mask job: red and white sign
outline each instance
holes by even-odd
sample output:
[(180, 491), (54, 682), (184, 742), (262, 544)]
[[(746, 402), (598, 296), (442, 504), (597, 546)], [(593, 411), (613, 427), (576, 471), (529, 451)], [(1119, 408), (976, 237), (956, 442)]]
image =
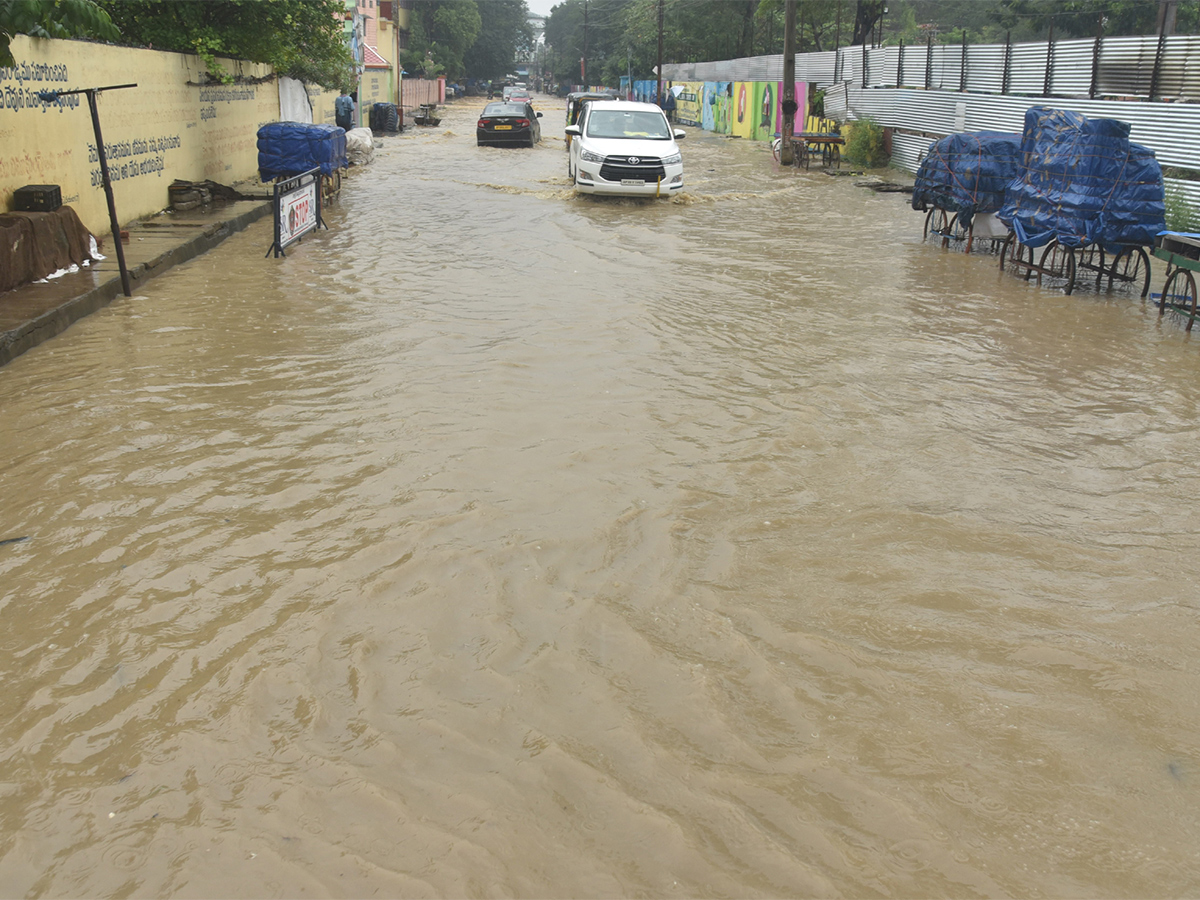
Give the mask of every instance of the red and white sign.
[(317, 194), (317, 183), (314, 179), (281, 197), (279, 213), (279, 245), (281, 249), (318, 226)]

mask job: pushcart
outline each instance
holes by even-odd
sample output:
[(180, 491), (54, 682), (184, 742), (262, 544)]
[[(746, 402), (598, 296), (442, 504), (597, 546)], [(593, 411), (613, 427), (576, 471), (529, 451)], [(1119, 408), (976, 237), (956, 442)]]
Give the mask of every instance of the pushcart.
[(1163, 232), (1159, 236), (1152, 255), (1167, 262), (1167, 273), (1162, 293), (1159, 299), (1160, 316), (1168, 309), (1187, 317), (1186, 331), (1190, 332), (1197, 317), (1197, 289), (1195, 273), (1200, 271), (1200, 235), (1171, 232)]
[[(1143, 245), (1121, 244), (1114, 249), (1095, 243), (1074, 247), (1067, 246), (1055, 239), (1038, 248), (1023, 244), (1014, 232), (1010, 231), (1001, 248), (999, 265), (1001, 270), (1009, 269), (1029, 280), (1036, 275), (1038, 284), (1060, 284), (1068, 295), (1095, 275), (1094, 288), (1099, 292), (1107, 279), (1107, 290), (1128, 285), (1139, 290), (1141, 298), (1148, 294), (1151, 272), (1150, 258)], [(1092, 273), (1082, 278), (1080, 273)]]

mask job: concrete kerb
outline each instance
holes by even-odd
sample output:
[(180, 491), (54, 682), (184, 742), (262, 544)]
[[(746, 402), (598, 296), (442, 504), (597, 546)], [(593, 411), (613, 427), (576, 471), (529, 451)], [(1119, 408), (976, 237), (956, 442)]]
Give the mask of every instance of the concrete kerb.
[[(101, 263), (44, 284), (27, 285), (0, 295), (0, 365), (4, 365), (23, 353), (66, 330), (71, 324), (109, 304), (123, 293), (114, 251), (104, 247), (107, 258)], [(207, 252), (228, 237), (271, 213), (271, 201), (250, 200), (174, 215), (165, 221), (151, 220), (129, 225), (130, 240), (124, 247), (132, 287), (138, 286), (174, 266)]]

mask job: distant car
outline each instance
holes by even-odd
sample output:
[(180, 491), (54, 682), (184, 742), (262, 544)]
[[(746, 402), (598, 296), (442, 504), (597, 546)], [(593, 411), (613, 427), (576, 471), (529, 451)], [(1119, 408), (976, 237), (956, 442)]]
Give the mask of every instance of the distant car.
[(535, 113), (530, 104), (511, 102), (494, 102), (486, 105), (477, 122), (477, 145), (516, 145), (533, 147), (541, 138), (540, 119), (542, 112)]
[(673, 129), (662, 110), (656, 105), (645, 103), (593, 100), (584, 106), (577, 124), (565, 127), (566, 134), (572, 137), (569, 150), (569, 171), (577, 191), (582, 193), (645, 196), (664, 196), (680, 192), (684, 186), (682, 156), (677, 143), (686, 136), (686, 132)]
[(508, 94), (506, 99), (510, 102), (521, 103), (527, 103), (532, 104), (533, 100), (532, 96), (526, 89), (516, 88)]

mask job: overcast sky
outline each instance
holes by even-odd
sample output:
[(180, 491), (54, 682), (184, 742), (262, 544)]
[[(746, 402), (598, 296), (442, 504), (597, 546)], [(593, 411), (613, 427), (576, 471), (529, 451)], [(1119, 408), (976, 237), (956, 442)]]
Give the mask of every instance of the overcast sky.
[(548, 16), (553, 6), (563, 0), (526, 0), (526, 4), (531, 13)]

